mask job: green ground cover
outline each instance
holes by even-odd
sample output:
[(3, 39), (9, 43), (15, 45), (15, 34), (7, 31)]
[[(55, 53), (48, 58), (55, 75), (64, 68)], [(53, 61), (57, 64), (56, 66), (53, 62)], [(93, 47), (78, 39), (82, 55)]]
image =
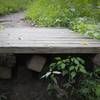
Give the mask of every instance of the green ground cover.
[(99, 26), (100, 18), (100, 9), (97, 9), (96, 6), (98, 6), (100, 3), (100, 1), (98, 0), (96, 4), (94, 1), (95, 0), (35, 0), (33, 4), (29, 7), (27, 11), (26, 18), (32, 22), (40, 26), (53, 27), (57, 26), (60, 27), (67, 27), (82, 34), (84, 34), (90, 36), (90, 37), (100, 39), (100, 24)]
[(74, 56), (63, 56), (65, 57), (59, 56), (61, 57), (55, 57), (51, 64), (49, 65), (49, 69), (46, 74), (41, 77), (42, 78), (44, 78), (48, 81), (48, 85), (47, 89), (50, 96), (51, 95), (57, 98), (56, 100), (100, 100), (100, 67), (98, 66), (94, 66), (89, 69), (87, 67), (86, 62), (83, 58)]
[(30, 2), (31, 1), (33, 0), (0, 0), (0, 15), (9, 14), (7, 13), (14, 12), (25, 9), (26, 7), (27, 9), (27, 7)]

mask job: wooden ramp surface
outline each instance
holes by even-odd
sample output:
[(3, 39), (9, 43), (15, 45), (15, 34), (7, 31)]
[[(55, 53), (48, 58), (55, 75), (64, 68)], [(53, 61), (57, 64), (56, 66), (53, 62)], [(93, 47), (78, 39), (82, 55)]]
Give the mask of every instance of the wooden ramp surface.
[(6, 28), (0, 31), (0, 53), (40, 53), (38, 54), (43, 53), (100, 53), (100, 42), (99, 40), (91, 39), (87, 38), (89, 37), (82, 36), (79, 34), (71, 31), (67, 29), (49, 28), (36, 28), (24, 27), (22, 28)]

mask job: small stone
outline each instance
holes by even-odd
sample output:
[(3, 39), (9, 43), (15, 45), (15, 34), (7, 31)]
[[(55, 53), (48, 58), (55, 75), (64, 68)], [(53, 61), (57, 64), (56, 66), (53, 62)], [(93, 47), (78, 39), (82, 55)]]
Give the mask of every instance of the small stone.
[(97, 54), (93, 60), (94, 64), (98, 66), (100, 66), (100, 54), (98, 54), (98, 56)]
[(7, 67), (1, 67), (0, 65), (0, 78), (3, 79), (11, 79), (11, 78), (12, 74), (11, 76), (12, 72), (12, 69)]
[(29, 61), (27, 65), (28, 69), (33, 70), (38, 72), (42, 72), (41, 71), (43, 68), (46, 62), (46, 58), (42, 56), (38, 55), (33, 55), (33, 56), (30, 61)]

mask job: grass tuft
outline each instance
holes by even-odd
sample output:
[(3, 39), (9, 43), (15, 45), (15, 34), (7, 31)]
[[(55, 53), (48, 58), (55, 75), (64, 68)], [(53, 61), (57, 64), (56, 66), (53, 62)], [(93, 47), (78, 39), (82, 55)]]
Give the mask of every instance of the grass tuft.
[(17, 11), (26, 9), (28, 5), (32, 0), (0, 0), (0, 15), (8, 14), (9, 13), (13, 12), (17, 12)]

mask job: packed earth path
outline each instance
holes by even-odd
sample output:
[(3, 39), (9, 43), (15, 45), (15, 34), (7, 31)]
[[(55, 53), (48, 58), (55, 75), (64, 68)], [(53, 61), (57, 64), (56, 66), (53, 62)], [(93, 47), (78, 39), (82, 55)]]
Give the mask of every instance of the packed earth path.
[[(53, 100), (53, 98), (49, 96), (48, 97), (47, 90), (47, 83), (42, 80), (40, 80), (40, 76), (41, 78), (42, 74), (36, 72), (30, 71), (32, 70), (27, 69), (26, 64), (27, 55), (17, 55), (16, 60), (16, 65), (14, 69), (13, 70), (12, 76), (13, 76), (11, 80), (0, 80), (0, 94), (3, 100)], [(8, 14), (10, 15), (2, 16), (0, 18), (0, 23), (4, 28), (15, 27), (24, 27), (31, 26), (29, 27), (33, 26), (31, 25), (26, 22), (25, 23), (24, 16), (24, 12), (17, 12), (19, 13)]]
[(8, 27), (6, 28), (13, 27), (23, 27), (32, 26), (32, 25), (26, 22), (25, 19), (25, 12), (24, 11), (22, 12), (21, 10), (20, 12), (14, 13), (8, 14), (10, 15), (0, 16), (0, 25), (4, 26), (2, 27)]

